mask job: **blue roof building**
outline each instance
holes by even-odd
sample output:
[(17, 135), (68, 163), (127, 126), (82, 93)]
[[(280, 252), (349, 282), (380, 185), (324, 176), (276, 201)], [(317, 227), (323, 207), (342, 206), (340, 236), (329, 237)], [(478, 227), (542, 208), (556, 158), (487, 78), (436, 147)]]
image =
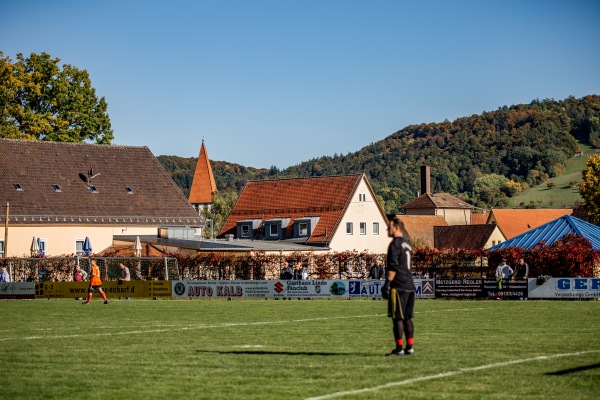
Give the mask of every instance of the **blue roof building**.
[(546, 245), (550, 245), (568, 234), (575, 234), (584, 237), (590, 241), (594, 249), (600, 250), (600, 227), (577, 218), (570, 215), (566, 215), (538, 227), (490, 248), (491, 251), (509, 247), (519, 247), (528, 250), (543, 241)]

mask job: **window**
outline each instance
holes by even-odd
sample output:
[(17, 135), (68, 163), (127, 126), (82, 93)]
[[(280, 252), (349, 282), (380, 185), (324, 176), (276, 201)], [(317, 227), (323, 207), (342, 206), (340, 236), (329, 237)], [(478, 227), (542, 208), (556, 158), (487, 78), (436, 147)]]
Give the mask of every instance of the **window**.
[(39, 245), (40, 243), (39, 249), (39, 253), (44, 255), (45, 257), (47, 254), (48, 248), (47, 243), (47, 239), (39, 239)]
[(366, 194), (359, 194), (359, 201), (362, 202), (366, 201)]
[(348, 222), (346, 225), (346, 233), (350, 235), (354, 234), (353, 233), (353, 224), (352, 222)]
[(125, 189), (128, 194), (132, 194), (134, 193), (132, 188), (128, 187), (130, 186), (125, 186)]
[(249, 225), (241, 225), (241, 237), (248, 237), (250, 236), (250, 232)]
[(367, 226), (366, 222), (361, 222), (360, 225), (360, 234), (362, 235), (366, 235), (366, 226)]
[(53, 187), (56, 192), (61, 192), (61, 189), (59, 185), (57, 184), (52, 184)]
[(492, 242), (492, 246), (495, 246), (496, 245), (496, 241), (494, 239)]
[(13, 183), (14, 186), (17, 191), (23, 191), (22, 185), (19, 183)]
[(0, 240), (0, 258), (3, 258), (4, 256), (4, 241), (2, 240)]
[(379, 224), (378, 222), (374, 222), (373, 225), (373, 235), (379, 235)]
[(274, 224), (270, 224), (270, 236), (278, 236), (278, 225)]
[(92, 191), (92, 193), (98, 193), (98, 190), (96, 186), (92, 185), (89, 186), (89, 187)]
[(304, 236), (308, 235), (308, 224), (306, 223), (300, 223), (299, 226), (299, 234), (300, 236)]
[(85, 239), (75, 239), (75, 254), (78, 255), (82, 255), (84, 254), (83, 247)]

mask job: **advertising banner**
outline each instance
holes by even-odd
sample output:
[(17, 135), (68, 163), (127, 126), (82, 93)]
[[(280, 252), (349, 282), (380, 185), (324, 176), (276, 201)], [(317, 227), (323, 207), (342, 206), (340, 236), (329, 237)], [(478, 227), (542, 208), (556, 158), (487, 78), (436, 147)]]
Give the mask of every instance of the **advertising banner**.
[(35, 299), (35, 283), (31, 282), (0, 282), (0, 300), (13, 299)]
[[(127, 281), (120, 285), (114, 281), (107, 281), (102, 283), (103, 289), (108, 298), (133, 297), (171, 297), (171, 281)], [(88, 292), (89, 282), (43, 282), (35, 284), (35, 298), (85, 298)]]
[(297, 297), (301, 298), (328, 297), (335, 297), (348, 298), (347, 281), (333, 280), (251, 280), (247, 281), (172, 281), (173, 298), (278, 298)]
[(528, 294), (528, 284), (526, 280), (513, 282), (503, 281), (499, 284), (495, 279), (467, 278), (455, 278), (451, 279), (435, 279), (435, 297), (440, 298), (465, 298), (480, 299), (493, 298), (514, 299), (527, 298)]
[(534, 299), (585, 299), (600, 298), (600, 278), (550, 278), (544, 281), (538, 281), (535, 279), (529, 279), (529, 298)]
[[(349, 294), (349, 298), (381, 298), (381, 288), (385, 282), (384, 280), (348, 280)], [(415, 293), (417, 298), (435, 298), (435, 279), (422, 279), (418, 278), (414, 279), (415, 287)]]

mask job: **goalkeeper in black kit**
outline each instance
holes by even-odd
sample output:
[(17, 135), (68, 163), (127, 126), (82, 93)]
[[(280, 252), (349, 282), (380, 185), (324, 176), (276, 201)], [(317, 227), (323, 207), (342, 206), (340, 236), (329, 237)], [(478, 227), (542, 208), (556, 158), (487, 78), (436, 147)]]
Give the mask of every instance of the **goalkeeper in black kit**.
[[(382, 290), (382, 297), (388, 299), (388, 316), (392, 318), (393, 324), (393, 330), (396, 347), (385, 356), (401, 356), (414, 354), (413, 344), (414, 326), (412, 321), (415, 298), (415, 287), (411, 269), (412, 248), (402, 235), (404, 224), (395, 216), (388, 224), (388, 235), (393, 238), (388, 248), (386, 274), (386, 281)], [(406, 345), (404, 349), (403, 334), (406, 338)]]

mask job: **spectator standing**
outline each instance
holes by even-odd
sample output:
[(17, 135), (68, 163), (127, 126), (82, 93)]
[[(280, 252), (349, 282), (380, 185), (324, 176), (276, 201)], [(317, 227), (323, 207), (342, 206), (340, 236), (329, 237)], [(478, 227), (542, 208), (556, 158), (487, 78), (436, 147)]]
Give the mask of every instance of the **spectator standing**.
[(515, 269), (513, 277), (514, 280), (519, 280), (528, 279), (529, 271), (529, 267), (527, 263), (525, 262), (524, 258), (521, 257), (518, 261), (517, 266), (516, 264)]
[[(122, 263), (120, 263), (119, 266), (121, 270), (121, 277), (118, 282), (120, 285), (124, 282), (129, 282), (131, 279), (129, 268)], [(126, 297), (126, 300), (130, 300), (130, 297)]]
[(78, 264), (75, 268), (75, 271), (73, 275), (73, 281), (77, 282), (81, 282), (87, 280), (88, 274), (83, 270), (81, 268)]
[(507, 259), (503, 258), (498, 266), (496, 270), (496, 279), (498, 283), (498, 289), (502, 289), (502, 283), (503, 279), (505, 281), (511, 278), (513, 271), (511, 267), (507, 264)]
[(296, 280), (301, 280), (303, 279), (302, 274), (302, 268), (300, 264), (297, 264), (294, 269), (293, 274), (293, 279)]
[(11, 281), (9, 273), (8, 274), (7, 269), (6, 267), (2, 267), (1, 269), (0, 278), (0, 282), (9, 282)]
[(293, 272), (291, 266), (289, 266), (289, 262), (286, 260), (284, 260), (284, 265), (282, 270), (280, 274), (280, 279), (287, 280), (292, 279), (293, 277)]

